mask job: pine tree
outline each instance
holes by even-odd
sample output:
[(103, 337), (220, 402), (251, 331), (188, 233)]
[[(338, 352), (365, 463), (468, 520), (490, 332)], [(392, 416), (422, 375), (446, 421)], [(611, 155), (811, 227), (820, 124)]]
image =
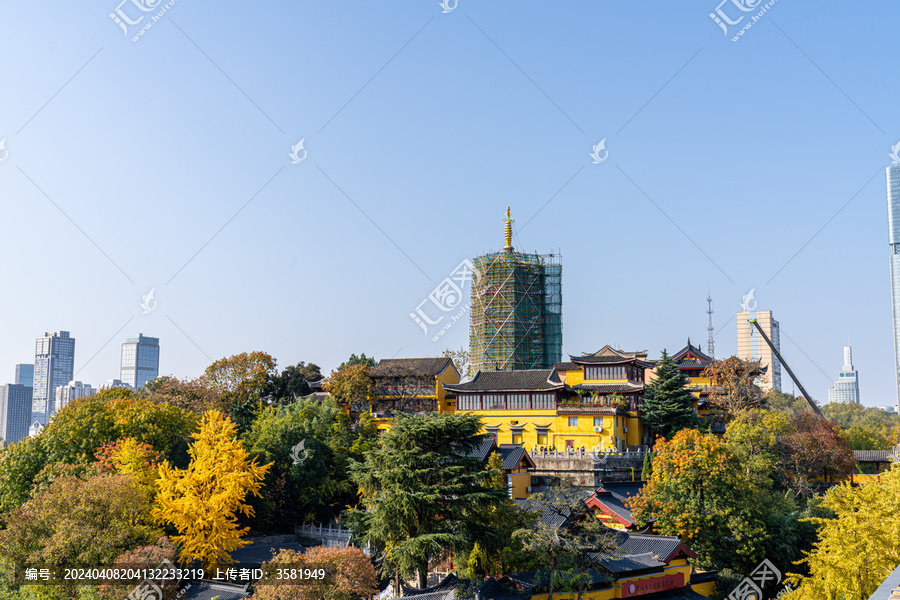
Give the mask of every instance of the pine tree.
[(391, 429), (380, 436), (381, 445), (366, 454), (364, 463), (351, 461), (351, 478), (359, 486), (365, 510), (349, 510), (351, 527), (375, 547), (384, 549), (384, 570), (405, 578), (418, 574), (419, 587), (425, 587), (428, 562), (448, 550), (458, 553), (467, 552), (478, 542), (482, 548), (494, 547), (502, 541), (496, 529), (483, 523), (479, 516), (486, 509), (507, 499), (506, 489), (493, 486), (490, 479), (497, 474), (488, 472), (476, 452), (483, 439), (477, 435), (481, 425), (477, 417), (459, 413), (419, 415), (396, 413)]
[(642, 467), (641, 476), (641, 481), (649, 481), (652, 474), (652, 456), (650, 451), (647, 451), (645, 454)]
[(690, 381), (679, 369), (664, 349), (656, 370), (656, 379), (645, 388), (642, 411), (644, 424), (652, 433), (668, 438), (681, 429), (690, 428), (696, 425), (697, 417), (692, 407), (692, 394), (685, 388)]

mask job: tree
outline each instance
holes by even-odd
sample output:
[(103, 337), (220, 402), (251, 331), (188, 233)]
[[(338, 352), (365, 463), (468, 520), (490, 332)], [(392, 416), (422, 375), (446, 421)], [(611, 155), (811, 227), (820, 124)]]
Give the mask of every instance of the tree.
[(642, 410), (644, 425), (657, 435), (668, 438), (680, 429), (695, 427), (698, 418), (692, 407), (693, 396), (687, 389), (689, 379), (681, 371), (664, 349), (655, 371), (656, 379), (645, 387)]
[(8, 513), (21, 505), (27, 500), (35, 479), (47, 463), (47, 454), (43, 436), (25, 438), (19, 442), (11, 445), (0, 453), (0, 530), (8, 519)]
[(443, 351), (441, 356), (451, 358), (462, 379), (468, 378), (469, 376), (470, 351), (466, 347), (462, 346), (457, 349), (452, 349), (448, 348)]
[(228, 412), (235, 423), (239, 432), (243, 432), (248, 429), (262, 400), (269, 395), (269, 383), (276, 373), (276, 360), (267, 353), (258, 351), (249, 353), (243, 353), (220, 359), (208, 366), (204, 372), (203, 378), (207, 385), (222, 397), (227, 407)]
[(111, 564), (115, 558), (123, 552), (152, 542), (160, 537), (161, 531), (153, 525), (150, 515), (150, 507), (146, 497), (134, 484), (132, 477), (125, 475), (99, 475), (86, 480), (70, 477), (61, 477), (11, 513), (8, 528), (0, 534), (0, 555), (17, 564), (41, 565), (53, 568), (75, 567), (94, 568)]
[(346, 362), (342, 362), (338, 367), (338, 371), (350, 366), (363, 365), (369, 368), (375, 367), (376, 363), (375, 357), (367, 357), (364, 352), (359, 356), (352, 354), (351, 356)]
[(372, 408), (374, 412), (384, 411), (415, 412), (436, 412), (438, 407), (436, 399), (423, 397), (434, 394), (435, 384), (435, 379), (433, 375), (423, 373), (401, 363), (384, 362), (369, 370), (368, 375), (372, 382)]
[(358, 420), (362, 414), (368, 410), (368, 402), (372, 394), (373, 384), (369, 374), (370, 366), (364, 362), (357, 362), (356, 364), (346, 365), (333, 372), (324, 382), (324, 389), (344, 406), (348, 407), (350, 413), (354, 420)]
[(713, 389), (709, 398), (712, 405), (724, 413), (725, 419), (731, 419), (742, 410), (758, 407), (761, 402), (762, 394), (757, 382), (761, 375), (761, 360), (744, 360), (732, 356), (727, 359), (709, 364), (700, 375), (709, 380)]
[(823, 598), (868, 599), (900, 562), (900, 515), (897, 510), (897, 499), (900, 495), (900, 467), (895, 463), (879, 482), (856, 487), (847, 482), (832, 488), (825, 494), (823, 506), (834, 512), (834, 518), (811, 518), (819, 527), (819, 539), (814, 548), (802, 561), (810, 569), (807, 577), (794, 573), (788, 574), (787, 581), (799, 588), (788, 596), (792, 600), (818, 600)]
[(662, 534), (679, 536), (698, 556), (698, 566), (721, 568), (728, 566), (741, 570), (761, 560), (765, 534), (764, 523), (757, 504), (755, 490), (747, 480), (738, 459), (725, 443), (718, 440), (715, 436), (684, 428), (671, 439), (658, 442), (653, 459), (653, 476), (640, 493), (630, 501), (635, 520), (643, 527), (654, 521), (654, 527)]
[[(535, 553), (526, 551), (521, 539), (517, 539), (513, 534), (518, 530), (532, 526), (535, 520), (534, 515), (520, 509), (516, 503), (509, 498), (505, 498), (472, 514), (477, 527), (498, 532), (496, 537), (484, 539), (475, 543), (468, 552), (462, 552), (454, 556), (454, 561), (461, 565), (465, 565), (465, 578), (479, 581), (490, 575), (499, 577), (506, 573), (532, 571), (540, 566), (539, 558)], [(484, 476), (486, 484), (501, 491), (507, 491), (502, 466), (502, 458), (498, 452), (493, 452), (489, 458)]]
[(652, 473), (652, 452), (648, 451), (645, 454), (643, 461), (641, 473), (641, 481), (649, 481), (651, 477)]
[[(374, 443), (376, 435), (374, 428), (362, 426), (351, 432), (350, 421), (332, 397), (321, 403), (308, 399), (302, 399), (291, 405), (273, 405), (264, 409), (243, 439), (252, 456), (264, 463), (271, 463), (272, 467), (266, 474), (264, 497), (252, 500), (255, 510), (254, 528), (269, 531), (291, 529), (297, 521), (307, 520), (307, 515), (314, 515), (324, 521), (334, 518), (346, 506), (357, 502), (356, 487), (349, 481), (348, 458), (364, 459), (359, 444)], [(297, 463), (292, 456), (298, 453), (301, 460)], [(302, 443), (303, 449), (294, 451)]]
[(791, 413), (810, 409), (809, 405), (805, 398), (801, 396), (796, 396), (773, 389), (765, 393), (762, 399), (761, 406), (769, 410), (780, 412)]
[(587, 495), (582, 489), (562, 484), (551, 491), (533, 494), (528, 499), (524, 508), (535, 517), (533, 524), (514, 533), (514, 538), (522, 542), (526, 550), (536, 554), (541, 565), (542, 576), (540, 585), (548, 587), (548, 600), (553, 600), (554, 591), (560, 588), (567, 592), (577, 592), (577, 600), (581, 600), (592, 569), (597, 565), (591, 553), (611, 554), (615, 549), (615, 538), (586, 507), (584, 503)]
[(218, 392), (207, 385), (203, 378), (188, 380), (182, 380), (169, 376), (162, 376), (145, 384), (138, 394), (141, 398), (156, 403), (167, 403), (192, 412), (199, 417), (208, 410), (226, 408)]
[(840, 480), (852, 473), (855, 463), (852, 451), (846, 441), (838, 433), (835, 427), (819, 416), (809, 411), (795, 413), (791, 418), (791, 426), (793, 430), (784, 440), (784, 445), (782, 467), (789, 486), (798, 496), (809, 497), (815, 490), (816, 482), (828, 482), (829, 478), (835, 476)]
[(385, 571), (408, 577), (418, 573), (419, 587), (425, 587), (429, 560), (446, 551), (461, 552), (469, 550), (477, 542), (492, 545), (497, 543), (495, 531), (478, 523), (475, 515), (505, 498), (505, 491), (487, 484), (484, 477), (484, 464), (473, 454), (483, 440), (477, 435), (481, 425), (476, 416), (457, 413), (418, 415), (396, 413), (392, 428), (381, 436), (381, 445), (366, 453), (364, 462), (351, 461), (351, 477), (359, 487), (365, 510), (349, 510), (351, 527), (363, 540), (384, 551)]
[(188, 450), (191, 460), (187, 469), (175, 469), (166, 461), (159, 466), (159, 490), (152, 515), (161, 523), (171, 523), (180, 534), (172, 538), (181, 548), (179, 557), (181, 561), (200, 560), (206, 568), (233, 562), (228, 553), (248, 543), (241, 539), (248, 529), (238, 527), (236, 514), (240, 513), (251, 517), (254, 510), (244, 501), (247, 494), (258, 495), (269, 465), (260, 465), (254, 460), (249, 460), (247, 451), (236, 437), (236, 426), (219, 411), (210, 411), (201, 420), (196, 440)]
[(270, 382), (270, 394), (277, 401), (284, 404), (292, 402), (298, 397), (306, 396), (312, 392), (308, 382), (323, 379), (319, 366), (313, 363), (306, 364), (302, 361), (294, 365), (286, 367), (279, 375), (274, 376)]
[[(371, 562), (359, 548), (353, 547), (336, 548), (318, 546), (303, 552), (283, 549), (270, 561), (263, 565), (263, 570), (269, 577), (256, 584), (252, 600), (357, 600), (361, 598), (370, 599), (378, 590), (378, 581), (375, 570)], [(324, 569), (326, 577), (308, 579), (300, 583), (277, 578), (278, 568), (289, 569), (296, 569), (300, 571)]]
[[(136, 569), (141, 568), (154, 569), (166, 564), (165, 560), (172, 564), (176, 559), (176, 550), (174, 545), (168, 537), (163, 536), (158, 539), (155, 544), (138, 547), (122, 554), (117, 557), (111, 567), (125, 569)], [(100, 586), (99, 591), (104, 600), (118, 600), (128, 597), (140, 580), (125, 583), (121, 580), (106, 580)], [(163, 600), (174, 600), (177, 594), (179, 582), (174, 579), (157, 581), (163, 592)]]
[(784, 444), (793, 431), (789, 416), (784, 413), (755, 409), (742, 411), (728, 424), (724, 438), (728, 446), (735, 454), (743, 467), (746, 478), (762, 489), (770, 489), (776, 481), (781, 481), (778, 471), (784, 455)]

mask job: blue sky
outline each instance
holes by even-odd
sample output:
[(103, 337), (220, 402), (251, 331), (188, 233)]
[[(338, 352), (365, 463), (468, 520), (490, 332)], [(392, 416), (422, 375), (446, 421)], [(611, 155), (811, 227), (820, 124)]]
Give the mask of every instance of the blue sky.
[[(118, 2), (54, 3), (36, 10), (33, 2), (9, 0), (0, 5), (0, 36), (6, 49), (0, 68), (0, 132), (9, 154), (0, 167), (0, 278), (0, 368), (11, 381), (14, 363), (33, 361), (34, 338), (46, 330), (69, 330), (76, 337), (76, 378), (95, 385), (118, 374), (120, 343), (137, 332), (161, 338), (161, 373), (196, 377), (212, 359), (245, 351), (266, 350), (283, 366), (309, 360), (329, 371), (353, 352), (378, 356), (428, 356), (469, 343), (467, 321), (456, 322), (436, 343), (408, 315), (464, 259), (502, 246), (502, 216), (508, 204), (516, 221), (518, 249), (562, 255), (564, 353), (580, 354), (611, 342), (625, 349), (678, 350), (690, 338), (706, 345), (706, 293), (714, 298), (717, 357), (736, 352), (735, 313), (749, 290), (783, 325), (782, 352), (812, 395), (822, 401), (842, 362), (842, 346), (851, 341), (864, 405), (895, 403), (884, 169), (900, 133), (895, 37), (900, 6), (881, 0), (855, 12), (844, 2), (776, 2), (734, 43), (730, 36), (763, 8), (743, 12), (730, 0), (719, 7), (731, 19), (746, 17), (726, 35), (709, 17), (717, 3), (552, 2), (459, 2), (445, 14), (437, 1), (219, 3), (179, 0), (134, 43), (130, 37), (162, 7), (143, 13), (130, 0), (119, 7), (131, 19), (146, 15), (126, 36), (109, 16)], [(605, 137), (608, 159), (593, 165), (591, 147)], [(306, 160), (293, 165), (288, 153), (303, 138)], [(144, 315), (139, 302), (153, 288), (157, 308)]]

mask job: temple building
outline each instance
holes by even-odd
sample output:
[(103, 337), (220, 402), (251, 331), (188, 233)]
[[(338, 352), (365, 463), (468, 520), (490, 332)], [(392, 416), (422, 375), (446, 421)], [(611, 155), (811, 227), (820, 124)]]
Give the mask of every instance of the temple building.
[(561, 452), (581, 450), (592, 451), (623, 451), (630, 447), (648, 443), (640, 417), (645, 371), (651, 365), (646, 360), (646, 352), (625, 352), (614, 349), (607, 345), (596, 353), (570, 357), (570, 361), (558, 363), (552, 368), (509, 371), (479, 371), (470, 382), (445, 387), (457, 395), (457, 410), (479, 415), (484, 423), (485, 432), (496, 437), (499, 444), (522, 444), (527, 448), (551, 448)]

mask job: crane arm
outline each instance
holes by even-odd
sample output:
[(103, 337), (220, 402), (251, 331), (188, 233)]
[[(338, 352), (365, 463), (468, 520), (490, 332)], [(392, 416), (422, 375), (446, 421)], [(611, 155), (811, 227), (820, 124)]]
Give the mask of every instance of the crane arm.
[(823, 416), (819, 408), (812, 399), (782, 357), (779, 352), (758, 323), (756, 319), (750, 319), (749, 322), (753, 324), (781, 364), (784, 365), (785, 369), (801, 392), (804, 397), (812, 408), (819, 416)]

